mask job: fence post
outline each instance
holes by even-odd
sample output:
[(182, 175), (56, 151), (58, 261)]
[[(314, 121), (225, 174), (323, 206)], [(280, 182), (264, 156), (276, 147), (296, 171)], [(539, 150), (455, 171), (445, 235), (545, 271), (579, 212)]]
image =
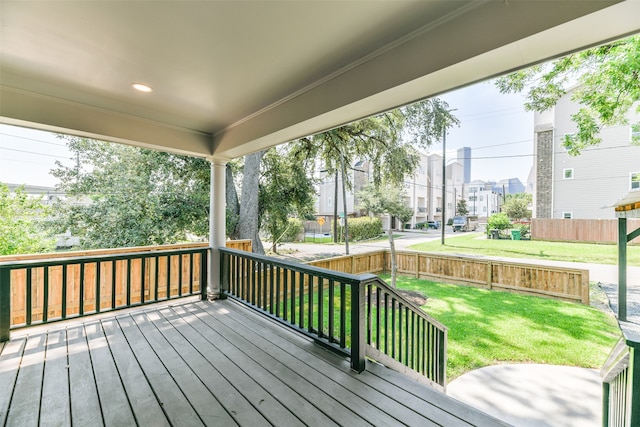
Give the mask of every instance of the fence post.
[(0, 268), (0, 342), (8, 341), (10, 338), (10, 332), (11, 310), (10, 304), (11, 296), (11, 287), (10, 278), (11, 270), (8, 268)]
[(359, 373), (365, 370), (365, 297), (364, 286), (361, 281), (351, 285), (351, 369)]

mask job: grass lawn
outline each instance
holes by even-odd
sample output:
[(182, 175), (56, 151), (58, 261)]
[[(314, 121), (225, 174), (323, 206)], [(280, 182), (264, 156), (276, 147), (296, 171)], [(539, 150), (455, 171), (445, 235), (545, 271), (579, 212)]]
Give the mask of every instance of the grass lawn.
[(398, 288), (419, 291), (429, 298), (423, 309), (448, 327), (448, 356), (447, 377), (449, 381), (469, 371), (486, 366), (503, 363), (535, 363), (597, 368), (601, 367), (619, 337), (619, 330), (613, 316), (595, 308), (578, 304), (465, 286), (445, 284), (398, 276)]
[[(617, 245), (539, 241), (515, 240), (494, 240), (483, 238), (484, 233), (462, 233), (456, 237), (447, 236), (444, 247), (439, 240), (412, 245), (410, 249), (428, 252), (438, 252), (492, 256), (516, 258), (526, 258), (604, 264), (617, 264)], [(627, 247), (628, 266), (640, 266), (640, 246), (636, 245)]]

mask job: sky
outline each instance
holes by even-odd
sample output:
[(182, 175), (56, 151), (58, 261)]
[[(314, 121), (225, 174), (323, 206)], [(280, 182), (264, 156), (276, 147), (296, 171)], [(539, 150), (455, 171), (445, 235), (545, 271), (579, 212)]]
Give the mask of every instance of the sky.
[[(454, 115), (461, 121), (461, 125), (448, 131), (446, 143), (448, 151), (463, 147), (472, 147), (471, 179), (491, 180), (496, 181), (508, 178), (519, 178), (525, 186), (533, 161), (533, 113), (525, 112), (523, 107), (524, 99), (521, 95), (501, 95), (491, 82), (483, 82), (445, 94), (441, 96), (454, 111)], [(59, 161), (68, 166), (72, 166), (74, 162), (63, 141), (52, 133), (0, 124), (0, 182), (54, 187), (58, 181), (48, 172), (55, 167), (55, 162)], [(432, 152), (442, 151), (442, 143), (432, 145)]]

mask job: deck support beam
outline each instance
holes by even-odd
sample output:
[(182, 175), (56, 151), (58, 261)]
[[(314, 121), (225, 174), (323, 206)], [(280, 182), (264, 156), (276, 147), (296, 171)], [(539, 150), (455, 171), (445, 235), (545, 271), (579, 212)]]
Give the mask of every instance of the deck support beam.
[(209, 233), (211, 250), (210, 251), (208, 275), (207, 295), (207, 299), (212, 300), (220, 298), (222, 294), (220, 275), (221, 271), (219, 248), (225, 248), (226, 232), (226, 199), (225, 182), (226, 162), (218, 159), (210, 159), (211, 170), (210, 183), (210, 228)]

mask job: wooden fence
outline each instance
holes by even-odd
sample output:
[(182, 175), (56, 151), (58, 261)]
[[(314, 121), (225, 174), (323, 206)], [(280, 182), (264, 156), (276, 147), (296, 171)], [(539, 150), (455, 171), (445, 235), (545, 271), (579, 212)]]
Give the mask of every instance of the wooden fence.
[[(563, 268), (523, 263), (517, 263), (471, 257), (408, 251), (398, 251), (397, 256), (398, 273), (424, 279), (457, 284), (470, 285), (487, 288), (589, 304), (589, 270)], [(390, 258), (388, 249), (362, 254), (343, 256), (310, 262), (311, 265), (354, 274), (371, 273), (377, 274), (390, 271)]]
[[(531, 235), (532, 239), (540, 240), (559, 241), (574, 241), (596, 243), (616, 243), (618, 240), (618, 219), (561, 219), (533, 218), (531, 225)], [(640, 227), (640, 219), (628, 219), (628, 229), (632, 230)], [(629, 243), (631, 244), (640, 244), (640, 236)]]
[[(37, 323), (66, 316), (73, 317), (84, 313), (99, 312), (125, 306), (166, 299), (176, 296), (200, 292), (202, 253), (186, 253), (156, 257), (113, 260), (85, 264), (79, 263), (46, 267), (13, 269), (10, 273), (11, 293), (11, 325)], [(34, 262), (82, 257), (96, 258), (119, 255), (151, 253), (162, 251), (177, 251), (187, 249), (208, 248), (208, 243), (184, 244), (107, 249), (38, 254), (0, 256), (0, 263), (20, 261)], [(251, 240), (227, 241), (226, 247), (251, 252)], [(86, 283), (100, 286), (82, 286)], [(100, 306), (96, 307), (97, 299)], [(48, 312), (44, 313), (45, 305)]]

